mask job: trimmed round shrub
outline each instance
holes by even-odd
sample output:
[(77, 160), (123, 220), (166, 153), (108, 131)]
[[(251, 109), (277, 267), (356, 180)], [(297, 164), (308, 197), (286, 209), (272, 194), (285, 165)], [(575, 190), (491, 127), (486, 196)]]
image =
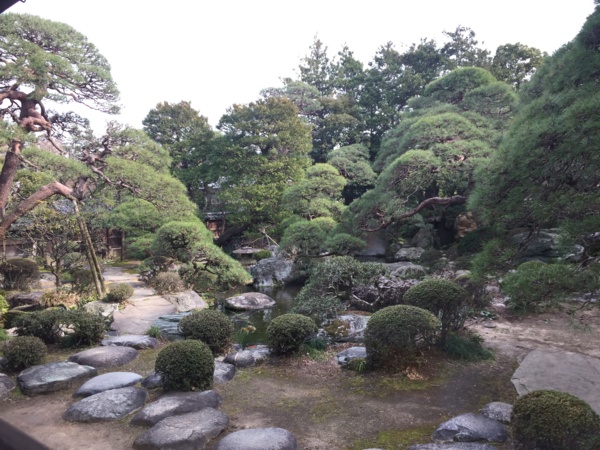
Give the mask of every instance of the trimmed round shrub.
[(4, 277), (3, 286), (5, 290), (26, 290), (39, 280), (39, 271), (36, 263), (31, 260), (23, 258), (15, 258), (0, 264), (0, 274)]
[(354, 255), (363, 251), (366, 247), (365, 241), (346, 233), (338, 233), (329, 237), (325, 242), (325, 246), (329, 253), (342, 256), (347, 255)]
[(34, 365), (43, 364), (47, 351), (46, 345), (39, 338), (30, 336), (18, 336), (7, 341), (3, 347), (3, 352), (6, 359), (6, 368), (10, 371), (20, 371)]
[(16, 334), (20, 336), (33, 336), (38, 338), (47, 344), (54, 344), (58, 342), (63, 334), (61, 329), (63, 325), (68, 325), (69, 320), (67, 311), (61, 308), (55, 309), (48, 309), (41, 311), (20, 314), (14, 318), (11, 325), (16, 326)]
[(229, 348), (234, 330), (233, 322), (224, 314), (216, 310), (205, 309), (193, 313), (182, 318), (179, 324), (179, 328), (182, 334), (188, 339), (193, 339), (201, 341), (207, 345), (215, 355), (223, 353)]
[(133, 295), (134, 291), (133, 287), (129, 284), (125, 283), (112, 284), (109, 289), (109, 293), (107, 294), (106, 299), (108, 302), (121, 303), (127, 300)]
[(417, 362), (417, 358), (438, 339), (441, 326), (440, 320), (427, 310), (415, 306), (405, 305), (394, 305), (382, 309), (374, 313), (369, 320), (365, 332), (365, 345), (367, 353), (367, 364), (371, 369), (384, 368), (395, 368), (402, 369)]
[(90, 291), (94, 289), (94, 285), (92, 273), (89, 269), (77, 269), (70, 271), (72, 286), (74, 291), (80, 293), (85, 293)]
[(549, 390), (537, 390), (529, 393), (517, 399), (514, 405), (511, 420), (513, 438), (516, 449), (521, 450), (596, 450), (600, 448), (600, 418), (585, 401), (566, 393)]
[(168, 294), (178, 292), (182, 292), (185, 288), (183, 282), (180, 277), (178, 273), (174, 272), (163, 272), (157, 274), (151, 281), (151, 285), (159, 295)]
[(104, 338), (105, 332), (105, 322), (102, 316), (83, 310), (72, 310), (74, 311), (69, 311), (68, 318), (69, 323), (73, 331), (73, 333), (69, 335), (69, 344), (73, 346), (90, 346), (98, 343)]
[(450, 281), (441, 279), (430, 279), (422, 282), (410, 288), (403, 296), (403, 301), (407, 304), (428, 310), (440, 319), (441, 323), (440, 344), (444, 345), (448, 331), (457, 331), (462, 328), (467, 317), (469, 299), (470, 295), (465, 289)]
[(268, 258), (272, 256), (271, 252), (267, 249), (262, 249), (260, 250), (254, 254), (254, 257), (257, 261)]
[(298, 351), (303, 342), (318, 331), (316, 324), (311, 318), (300, 314), (284, 314), (273, 319), (268, 326), (267, 331), (267, 339), (269, 347), (272, 353), (276, 355), (288, 355)]
[(214, 356), (210, 349), (205, 343), (195, 340), (186, 340), (172, 343), (161, 350), (156, 358), (155, 367), (155, 371), (161, 375), (164, 389), (185, 391), (196, 390), (206, 390), (211, 389), (213, 383), (214, 363)]

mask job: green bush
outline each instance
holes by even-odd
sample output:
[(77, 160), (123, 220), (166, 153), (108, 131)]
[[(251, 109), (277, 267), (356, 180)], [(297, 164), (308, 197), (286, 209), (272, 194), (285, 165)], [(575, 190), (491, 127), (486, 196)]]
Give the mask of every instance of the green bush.
[(34, 365), (43, 364), (47, 351), (46, 345), (39, 338), (30, 336), (18, 336), (7, 341), (3, 347), (3, 352), (6, 359), (6, 368), (10, 371), (20, 371)]
[(439, 279), (428, 279), (410, 288), (404, 295), (403, 299), (405, 303), (425, 309), (431, 312), (440, 319), (442, 326), (440, 336), (440, 345), (444, 344), (448, 331), (457, 331), (462, 328), (467, 317), (468, 308), (469, 294), (466, 290), (454, 283), (447, 280)]
[(576, 397), (566, 393), (549, 390), (540, 390), (531, 392), (517, 399), (514, 405), (511, 420), (513, 438), (516, 450), (598, 450), (600, 446), (600, 418), (587, 403)]
[(325, 243), (325, 247), (328, 252), (332, 254), (341, 256), (358, 254), (366, 248), (366, 244), (364, 240), (358, 238), (346, 233), (336, 233), (328, 238)]
[(495, 276), (508, 270), (512, 267), (512, 261), (517, 253), (517, 248), (511, 243), (505, 239), (495, 238), (485, 243), (481, 252), (477, 253), (471, 260), (471, 271), (473, 280), (477, 281), (481, 281), (486, 279), (488, 275)]
[(195, 340), (186, 340), (172, 343), (161, 350), (156, 358), (155, 367), (155, 371), (161, 375), (164, 389), (168, 391), (173, 390), (189, 391), (192, 390), (206, 390), (211, 389), (213, 381), (214, 365), (214, 359), (213, 354), (208, 346), (202, 342)]
[(5, 313), (9, 310), (10, 307), (8, 303), (3, 295), (0, 295), (0, 323), (1, 325), (4, 321), (4, 317)]
[(155, 254), (176, 259), (182, 262), (189, 262), (193, 260), (200, 244), (206, 241), (212, 242), (213, 237), (211, 232), (199, 221), (189, 221), (185, 222), (173, 221), (163, 225), (157, 230), (153, 247)]
[(162, 256), (153, 256), (143, 260), (143, 261), (139, 268), (139, 279), (145, 283), (150, 284), (155, 277), (160, 273), (168, 271), (174, 267), (174, 259)]
[(457, 250), (459, 255), (469, 255), (477, 253), (483, 250), (484, 245), (485, 241), (489, 240), (492, 236), (492, 231), (488, 228), (482, 227), (474, 230), (465, 234), (458, 242), (457, 246)]
[(31, 260), (23, 258), (15, 258), (0, 264), (0, 274), (4, 277), (3, 286), (5, 290), (26, 290), (39, 280), (39, 271), (36, 263)]
[(565, 264), (548, 264), (538, 261), (529, 261), (520, 265), (515, 272), (507, 274), (501, 284), (502, 291), (510, 297), (508, 305), (514, 311), (525, 314), (556, 306), (566, 295), (584, 287), (587, 283), (582, 279), (586, 274), (574, 271), (571, 267)]
[(73, 331), (73, 333), (69, 335), (69, 344), (73, 346), (90, 346), (98, 343), (105, 337), (105, 322), (103, 317), (97, 314), (91, 313), (84, 310), (75, 310), (69, 311), (68, 318), (69, 324)]
[(271, 253), (269, 250), (265, 249), (262, 249), (260, 250), (254, 254), (254, 258), (258, 261), (271, 257)]
[(77, 306), (81, 300), (81, 296), (78, 294), (73, 292), (69, 292), (61, 289), (62, 290), (54, 290), (46, 292), (43, 294), (40, 300), (40, 304), (45, 308), (48, 308), (61, 306), (65, 308), (71, 308)]
[(1, 328), (0, 329), (0, 342), (8, 340), (9, 338), (8, 334), (5, 329)]
[(89, 269), (78, 268), (69, 272), (71, 276), (72, 288), (74, 291), (81, 294), (88, 293), (94, 289), (94, 285), (92, 273)]
[(272, 353), (276, 355), (288, 355), (298, 351), (303, 342), (318, 331), (316, 324), (311, 318), (298, 314), (284, 314), (273, 319), (267, 327), (267, 339), (269, 347)]
[(407, 305), (397, 305), (384, 308), (374, 313), (369, 320), (365, 332), (365, 345), (367, 353), (367, 366), (372, 369), (383, 368), (391, 368), (402, 369), (417, 362), (417, 358), (438, 339), (441, 326), (441, 321), (430, 312), (419, 307)]
[(69, 324), (68, 312), (60, 308), (55, 309), (51, 309), (18, 315), (13, 321), (12, 325), (16, 327), (16, 334), (19, 336), (33, 336), (38, 338), (47, 344), (54, 344), (58, 342), (63, 334), (61, 328)]
[(118, 283), (110, 286), (109, 288), (109, 292), (106, 297), (106, 300), (109, 302), (121, 303), (127, 300), (133, 295), (134, 291), (133, 287), (129, 284), (125, 283)]
[(151, 281), (150, 285), (155, 289), (156, 293), (160, 295), (167, 294), (184, 291), (185, 287), (178, 273), (174, 272), (161, 272), (156, 275)]
[(475, 361), (491, 359), (495, 356), (492, 351), (483, 347), (483, 338), (474, 332), (463, 334), (449, 333), (444, 346), (444, 350), (450, 358), (465, 361)]
[(179, 328), (182, 334), (188, 339), (194, 339), (199, 340), (208, 345), (215, 356), (226, 351), (230, 345), (234, 329), (233, 322), (224, 314), (215, 310), (204, 309), (206, 310), (197, 311), (182, 318), (179, 324)]

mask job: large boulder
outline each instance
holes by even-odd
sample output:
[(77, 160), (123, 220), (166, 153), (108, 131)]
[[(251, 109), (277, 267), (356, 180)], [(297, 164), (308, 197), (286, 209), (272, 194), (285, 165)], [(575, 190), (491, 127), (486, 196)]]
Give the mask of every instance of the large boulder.
[(147, 398), (147, 390), (134, 387), (125, 387), (101, 392), (83, 399), (71, 405), (63, 415), (63, 420), (71, 422), (84, 422), (88, 423), (113, 421), (118, 420), (134, 412), (143, 406)]
[(518, 233), (512, 236), (513, 243), (521, 248), (519, 256), (522, 260), (526, 260), (537, 259), (546, 261), (554, 258), (567, 257), (571, 260), (576, 260), (583, 255), (583, 248), (577, 245), (567, 249), (560, 245), (560, 229), (543, 229), (536, 234), (530, 235), (529, 231)]
[(176, 310), (178, 313), (183, 312), (188, 312), (193, 310), (204, 309), (208, 308), (209, 306), (202, 298), (199, 294), (192, 290), (187, 291), (173, 294), (163, 295), (164, 298), (176, 306)]
[(251, 267), (248, 270), (253, 277), (253, 284), (257, 287), (269, 287), (280, 286), (290, 282), (295, 278), (294, 273), (294, 265), (292, 260), (273, 256), (259, 261)]
[(167, 417), (175, 416), (193, 412), (199, 411), (205, 408), (212, 408), (217, 409), (221, 403), (221, 398), (219, 394), (212, 390), (200, 392), (176, 392), (165, 394), (157, 400), (147, 405), (132, 418), (131, 425), (152, 426)]
[(160, 334), (164, 339), (173, 340), (180, 340), (185, 339), (179, 329), (179, 323), (183, 317), (184, 317), (192, 313), (190, 312), (182, 312), (173, 314), (163, 315), (159, 317), (152, 322), (152, 326), (157, 328), (160, 330)]
[(157, 347), (159, 343), (157, 339), (147, 335), (124, 335), (120, 336), (115, 336), (102, 340), (101, 344), (104, 346), (118, 346), (129, 347), (140, 350), (147, 349), (153, 349)]
[(369, 315), (353, 314), (343, 314), (334, 319), (329, 321), (319, 333), (319, 336), (324, 338), (329, 341), (334, 342), (364, 342), (364, 332), (366, 329), (367, 323), (370, 317)]
[(294, 434), (282, 428), (256, 428), (254, 429), (248, 429), (237, 431), (226, 436), (218, 442), (214, 449), (217, 450), (297, 450), (297, 441)]
[(374, 312), (385, 307), (403, 303), (403, 295), (413, 286), (418, 284), (418, 280), (409, 279), (407, 280), (387, 278), (383, 276), (379, 278), (374, 286), (364, 285), (360, 285), (353, 288), (350, 303), (353, 308), (363, 311)]
[(22, 293), (17, 293), (7, 299), (10, 309), (19, 308), (23, 310), (27, 310), (27, 308), (23, 309), (21, 308), (25, 307), (34, 307), (31, 309), (36, 309), (37, 307), (41, 307), (40, 302), (42, 296), (45, 292), (37, 291), (36, 292)]
[(396, 261), (415, 261), (419, 260), (421, 256), (425, 251), (425, 249), (421, 247), (409, 247), (407, 248), (402, 248), (397, 251), (394, 257)]
[(227, 363), (215, 360), (215, 368), (213, 376), (213, 382), (216, 384), (223, 384), (233, 379), (235, 375), (236, 371), (236, 366), (232, 364)]
[(496, 450), (496, 448), (488, 444), (482, 443), (473, 443), (461, 442), (461, 443), (429, 444), (422, 444), (414, 445), (410, 446), (408, 450)]
[(390, 270), (390, 277), (393, 279), (409, 280), (412, 279), (422, 278), (428, 273), (424, 266), (415, 264), (411, 262), (403, 262), (391, 263), (386, 265)]
[(201, 410), (181, 415), (165, 418), (139, 436), (133, 443), (133, 448), (137, 450), (195, 450), (205, 448), (206, 443), (217, 436), (228, 427), (229, 419), (224, 413), (212, 408), (205, 408)]
[(367, 356), (366, 347), (352, 347), (345, 350), (335, 355), (335, 358), (338, 364), (342, 367), (346, 367), (350, 365), (351, 361), (358, 359), (365, 359)]
[(68, 360), (74, 362), (98, 368), (105, 368), (121, 366), (127, 364), (137, 358), (139, 352), (133, 348), (127, 347), (109, 346), (93, 348), (79, 352), (69, 357)]
[(250, 292), (231, 297), (225, 299), (224, 304), (225, 308), (236, 311), (248, 311), (268, 309), (273, 307), (276, 303), (272, 298), (265, 294), (257, 292)]
[(160, 374), (156, 372), (153, 372), (141, 381), (141, 386), (147, 389), (156, 389), (160, 387), (162, 387), (163, 383), (162, 382), (162, 378)]
[(17, 380), (21, 390), (26, 395), (33, 396), (37, 395), (69, 388), (78, 381), (97, 375), (96, 368), (71, 362), (54, 362), (49, 364), (33, 366), (24, 370), (18, 375)]
[(252, 367), (260, 364), (265, 361), (269, 353), (269, 349), (265, 346), (256, 346), (256, 347), (240, 351), (227, 355), (224, 360), (225, 363), (231, 364), (239, 368)]
[(513, 406), (507, 403), (501, 402), (491, 402), (484, 406), (480, 411), (481, 414), (491, 419), (499, 421), (506, 424), (510, 423)]
[(7, 375), (3, 373), (0, 373), (0, 385), (4, 386), (5, 387), (7, 391), (12, 391), (16, 386), (15, 382)]
[(83, 305), (83, 309), (91, 313), (102, 316), (106, 322), (112, 322), (113, 317), (114, 313), (118, 311), (119, 304), (100, 301), (93, 301)]
[(441, 424), (434, 432), (432, 437), (436, 441), (446, 442), (450, 441), (465, 442), (479, 441), (498, 442), (505, 442), (507, 438), (507, 433), (503, 424), (479, 414), (467, 413), (455, 417)]
[(132, 386), (141, 381), (143, 377), (135, 373), (129, 372), (109, 372), (95, 377), (84, 383), (73, 395), (75, 397), (86, 397), (109, 390)]

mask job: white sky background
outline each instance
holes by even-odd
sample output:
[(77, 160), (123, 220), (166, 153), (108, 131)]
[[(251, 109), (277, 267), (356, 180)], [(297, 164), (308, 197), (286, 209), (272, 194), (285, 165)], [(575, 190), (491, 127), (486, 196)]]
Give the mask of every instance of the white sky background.
[(189, 101), (214, 127), (230, 105), (257, 101), (261, 88), (281, 86), (280, 77), (296, 77), (300, 59), (308, 53), (315, 35), (327, 45), (332, 58), (345, 43), (366, 66), (379, 47), (391, 40), (399, 50), (425, 37), (443, 41), (442, 30), (453, 31), (459, 24), (473, 29), (480, 44), (493, 52), (499, 45), (518, 42), (552, 53), (575, 37), (587, 17), (594, 9), (593, 0), (550, 1), (544, 0), (506, 0), (499, 2), (479, 0), (386, 0), (355, 1), (325, 0), (306, 0), (299, 2), (264, 0), (231, 0), (211, 1), (173, 0), (160, 2), (151, 0), (28, 0), (10, 7), (9, 12), (28, 13), (69, 24), (88, 38), (110, 62), (113, 76), (121, 93), (121, 116), (92, 115), (86, 110), (79, 113), (92, 119), (96, 131), (100, 133), (106, 120), (113, 119), (140, 128), (143, 117), (161, 101), (176, 103), (182, 100)]

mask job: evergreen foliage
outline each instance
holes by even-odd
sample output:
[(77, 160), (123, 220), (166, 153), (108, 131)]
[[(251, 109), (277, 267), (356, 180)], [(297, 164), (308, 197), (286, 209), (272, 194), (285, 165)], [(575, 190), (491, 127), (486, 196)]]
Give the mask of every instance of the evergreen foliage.
[(26, 290), (32, 287), (33, 284), (39, 280), (39, 271), (37, 265), (34, 261), (24, 258), (14, 258), (0, 264), (0, 273), (3, 277), (3, 286), (5, 290)]
[(214, 362), (213, 354), (208, 346), (204, 343), (197, 340), (185, 340), (172, 343), (163, 348), (159, 353), (156, 359), (155, 366), (156, 372), (161, 375), (164, 390), (169, 391), (189, 391), (194, 390), (201, 391), (211, 389), (213, 384)]
[(119, 283), (109, 286), (109, 292), (106, 297), (106, 301), (118, 303), (122, 303), (128, 299), (133, 295), (134, 291), (133, 287), (127, 283)]
[(179, 328), (182, 334), (188, 339), (195, 339), (204, 342), (216, 356), (227, 351), (231, 343), (234, 327), (232, 322), (226, 315), (219, 311), (206, 309), (198, 311), (186, 316), (180, 321)]
[(310, 318), (306, 316), (298, 314), (284, 314), (277, 317), (270, 322), (267, 331), (267, 339), (269, 347), (272, 353), (276, 355), (288, 355), (297, 352), (305, 340), (317, 332), (317, 327), (314, 321)]
[(46, 345), (38, 337), (24, 336), (18, 336), (7, 341), (2, 348), (6, 362), (6, 369), (10, 371), (17, 372), (32, 366), (41, 364), (43, 363), (47, 353)]

